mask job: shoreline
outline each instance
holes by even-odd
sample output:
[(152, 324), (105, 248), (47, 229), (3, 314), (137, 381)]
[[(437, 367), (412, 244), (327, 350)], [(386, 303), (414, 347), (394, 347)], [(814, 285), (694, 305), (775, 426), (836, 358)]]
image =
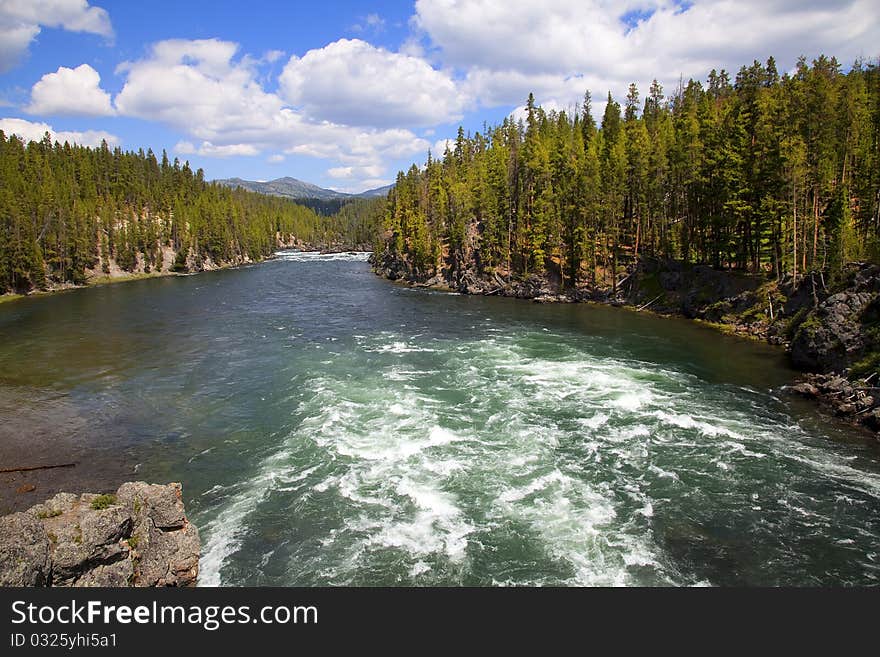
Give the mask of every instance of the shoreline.
[[(276, 252), (258, 259), (232, 263), (221, 263), (196, 271), (183, 272), (167, 270), (157, 271), (147, 273), (141, 272), (127, 272), (121, 275), (106, 274), (98, 276), (90, 276), (85, 284), (57, 284), (43, 290), (36, 289), (25, 293), (10, 293), (0, 294), (0, 305), (25, 299), (47, 297), (67, 292), (141, 280), (175, 277), (183, 277), (218, 271), (243, 268), (264, 263), (279, 258)], [(337, 248), (327, 249), (310, 245), (304, 246), (296, 246), (278, 245), (278, 251), (291, 250), (312, 253), (346, 253), (360, 249)]]
[(217, 266), (216, 268), (191, 273), (169, 271), (145, 273), (141, 272), (133, 272), (120, 276), (105, 275), (100, 277), (90, 278), (87, 283), (79, 285), (71, 284), (55, 286), (44, 290), (34, 290), (25, 294), (11, 293), (0, 295), (0, 304), (8, 303), (25, 299), (48, 297), (68, 292), (142, 280), (182, 276), (187, 276), (226, 269), (230, 269), (247, 266), (251, 264), (257, 264), (263, 260), (250, 263), (243, 263)]
[[(541, 304), (572, 304), (611, 307), (630, 312), (649, 315), (656, 318), (685, 320), (725, 335), (785, 350), (787, 345), (781, 342), (770, 342), (766, 338), (751, 332), (737, 330), (737, 326), (688, 316), (682, 312), (660, 311), (642, 307), (635, 303), (616, 301), (612, 299), (588, 298), (580, 298), (566, 294), (550, 296), (525, 296), (505, 295), (457, 290), (445, 283), (422, 283), (401, 279), (389, 279), (380, 272), (373, 269), (375, 275), (393, 284), (417, 290), (421, 289), (458, 295), (487, 297), (494, 296)], [(792, 369), (802, 374), (806, 374), (794, 368)]]
[(85, 289), (154, 278), (162, 278), (174, 276), (186, 276), (191, 274), (169, 271), (144, 273), (140, 272), (133, 272), (118, 276), (107, 275), (91, 278), (83, 285), (69, 284), (54, 286), (44, 290), (33, 290), (25, 294), (11, 293), (0, 295), (0, 304), (7, 303), (23, 299), (46, 297), (72, 291)]

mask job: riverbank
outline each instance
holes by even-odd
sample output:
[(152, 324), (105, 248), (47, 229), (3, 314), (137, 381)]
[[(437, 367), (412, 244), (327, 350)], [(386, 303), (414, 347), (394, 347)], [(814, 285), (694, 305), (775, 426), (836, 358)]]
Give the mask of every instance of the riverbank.
[(112, 275), (96, 276), (89, 279), (87, 283), (81, 285), (67, 284), (50, 286), (46, 289), (40, 290), (34, 290), (26, 294), (8, 294), (0, 295), (0, 304), (25, 299), (53, 295), (74, 290), (85, 289), (91, 287), (101, 286), (155, 278), (162, 278), (172, 276), (187, 276), (208, 271), (214, 271), (224, 269), (230, 269), (258, 263), (270, 259), (271, 257), (251, 262), (233, 264), (229, 263), (195, 272), (178, 272), (168, 271), (144, 273), (140, 272)]
[[(880, 441), (880, 394), (875, 394), (870, 381), (880, 378), (880, 266), (852, 263), (842, 279), (827, 282), (821, 272), (812, 272), (795, 281), (789, 276), (783, 280), (706, 266), (644, 258), (614, 285), (583, 285), (565, 288), (559, 278), (548, 274), (511, 279), (500, 273), (480, 274), (473, 268), (462, 269), (444, 268), (430, 276), (418, 275), (406, 260), (385, 252), (383, 256), (370, 258), (375, 274), (418, 288), (430, 288), (472, 295), (512, 297), (540, 303), (601, 303), (659, 315), (685, 317), (727, 333), (781, 347), (789, 354), (792, 364), (806, 375), (816, 375), (838, 383), (833, 386), (811, 384), (809, 396), (838, 417), (866, 429)], [(857, 404), (839, 403), (841, 398), (862, 400)], [(839, 381), (847, 382), (848, 390), (843, 392)]]
[[(87, 270), (86, 283), (79, 285), (68, 283), (53, 283), (48, 285), (46, 289), (34, 289), (25, 294), (13, 293), (0, 294), (0, 304), (16, 301), (23, 299), (51, 295), (67, 291), (147, 279), (174, 276), (187, 276), (200, 273), (250, 266), (278, 258), (276, 253), (257, 258), (244, 257), (231, 261), (215, 262), (209, 258), (195, 259), (191, 254), (186, 258), (185, 263), (176, 267), (177, 254), (169, 248), (165, 254), (163, 266), (157, 270), (145, 269), (143, 257), (139, 255), (134, 271), (127, 271), (121, 268), (111, 259), (106, 269), (98, 268)], [(280, 250), (291, 249), (305, 252), (340, 253), (370, 250), (366, 245), (322, 244), (305, 243), (294, 238), (290, 240), (279, 240), (276, 248)]]
[[(186, 275), (190, 274), (167, 271), (146, 273), (136, 272), (113, 275), (93, 276), (86, 283), (81, 285), (67, 284), (51, 285), (42, 290), (36, 289), (24, 294), (9, 293), (0, 295), (0, 304), (25, 299), (52, 295), (64, 292), (92, 287), (162, 277)], [(242, 265), (229, 265), (229, 267), (240, 266)]]

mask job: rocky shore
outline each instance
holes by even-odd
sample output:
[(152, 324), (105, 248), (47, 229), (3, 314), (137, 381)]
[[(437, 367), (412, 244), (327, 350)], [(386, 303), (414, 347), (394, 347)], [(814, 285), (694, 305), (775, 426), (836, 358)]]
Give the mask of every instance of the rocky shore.
[[(138, 253), (134, 267), (129, 270), (122, 269), (113, 258), (108, 258), (106, 270), (102, 268), (99, 262), (94, 268), (86, 270), (86, 282), (80, 285), (71, 283), (50, 283), (46, 289), (40, 290), (35, 289), (25, 294), (10, 293), (0, 294), (0, 302), (11, 301), (30, 296), (38, 296), (98, 285), (169, 276), (189, 275), (225, 269), (232, 269), (246, 266), (273, 259), (276, 255), (269, 255), (263, 258), (252, 258), (246, 255), (226, 261), (215, 261), (208, 257), (200, 257), (190, 249), (188, 253), (182, 255), (169, 247), (163, 247), (162, 251), (163, 255), (161, 267), (152, 268), (147, 265), (142, 253)], [(349, 244), (341, 242), (305, 242), (293, 236), (283, 237), (279, 235), (276, 240), (276, 249), (293, 249), (309, 252), (332, 253), (342, 253), (356, 251), (362, 252), (371, 250), (372, 246), (368, 244)]]
[(680, 262), (643, 258), (613, 286), (604, 284), (563, 287), (560, 277), (546, 274), (511, 279), (498, 272), (480, 273), (474, 267), (453, 263), (437, 272), (416, 273), (405, 259), (387, 251), (370, 259), (374, 270), (380, 276), (417, 287), (428, 287), (475, 295), (493, 295), (531, 300), (542, 303), (596, 302), (628, 307), (641, 312), (682, 316), (709, 324), (724, 331), (781, 346), (789, 352), (793, 366), (808, 375), (796, 392), (815, 399), (839, 417), (872, 431), (880, 440), (880, 391), (871, 387), (871, 379), (880, 377), (880, 266), (853, 262), (843, 277), (831, 282), (820, 272), (811, 272), (794, 280), (790, 275), (782, 280), (703, 265), (687, 265)]
[(200, 546), (198, 530), (186, 517), (180, 484), (157, 485), (140, 482), (124, 483), (113, 495), (60, 493), (26, 511), (0, 517), (0, 586), (147, 587), (178, 586), (194, 586), (197, 578)]
[(880, 434), (880, 387), (873, 387), (864, 382), (853, 382), (842, 376), (835, 374), (806, 374), (805, 380), (793, 386), (792, 391), (807, 398), (816, 400), (832, 413), (839, 417), (856, 420), (866, 427)]

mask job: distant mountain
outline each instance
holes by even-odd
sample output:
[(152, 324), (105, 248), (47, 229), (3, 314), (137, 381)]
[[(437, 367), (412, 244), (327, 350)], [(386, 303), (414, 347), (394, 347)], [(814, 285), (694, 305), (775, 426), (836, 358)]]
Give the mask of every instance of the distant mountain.
[(386, 196), (394, 186), (393, 184), (369, 190), (353, 196), (360, 197), (371, 197)]
[(359, 194), (348, 194), (327, 189), (290, 177), (285, 177), (266, 182), (250, 181), (239, 178), (219, 179), (215, 181), (219, 184), (231, 187), (240, 187), (254, 192), (296, 199), (306, 198), (324, 200), (337, 200), (355, 198), (377, 197), (386, 195), (394, 185), (368, 190)]

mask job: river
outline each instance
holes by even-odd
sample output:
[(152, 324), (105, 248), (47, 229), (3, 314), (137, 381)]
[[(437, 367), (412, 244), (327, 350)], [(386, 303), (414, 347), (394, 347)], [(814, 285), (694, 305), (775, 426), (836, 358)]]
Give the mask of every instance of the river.
[(202, 536), (201, 585), (871, 585), (880, 578), (880, 453), (861, 433), (826, 419), (782, 388), (795, 377), (780, 350), (718, 333), (690, 322), (600, 306), (574, 304), (542, 305), (516, 300), (463, 296), (396, 286), (371, 274), (364, 256), (287, 253), (258, 266), (191, 276), (137, 281), (0, 304), (0, 455), (4, 460), (77, 458), (79, 465), (46, 481), (36, 496), (69, 482), (109, 486), (128, 479), (182, 482), (188, 511)]

